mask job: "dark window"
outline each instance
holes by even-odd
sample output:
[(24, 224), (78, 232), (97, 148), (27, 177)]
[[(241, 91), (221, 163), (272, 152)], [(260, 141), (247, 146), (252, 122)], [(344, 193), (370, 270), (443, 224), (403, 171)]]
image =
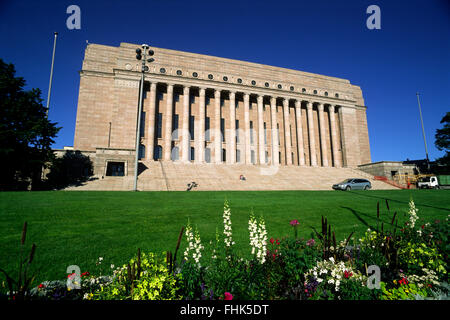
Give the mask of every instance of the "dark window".
[(294, 91), (294, 86), (290, 86), (290, 91)]
[(313, 93), (316, 94), (317, 94), (317, 90), (314, 90)]
[(238, 148), (236, 151), (236, 162), (239, 163), (240, 161), (240, 151)]
[(154, 151), (154, 160), (157, 160), (162, 159), (162, 146), (158, 145), (156, 145)]
[(205, 120), (205, 139), (206, 141), (210, 141), (210, 117), (206, 117)]
[(223, 79), (223, 81), (228, 81), (228, 77), (226, 76), (224, 76)]
[(242, 83), (242, 79), (240, 78), (238, 78), (237, 81), (240, 85)]
[(225, 119), (223, 118), (221, 118), (220, 128), (222, 137), (222, 142), (226, 141), (225, 140), (224, 127), (225, 129)]
[(236, 136), (236, 143), (239, 143), (239, 120), (235, 120), (235, 124)]
[(282, 89), (282, 85), (280, 84), (278, 84), (278, 89)]
[(142, 112), (141, 115), (140, 132), (140, 136), (143, 137), (145, 136), (145, 124), (146, 112)]
[(265, 87), (269, 87), (269, 83), (267, 81), (265, 84)]
[(337, 94), (336, 92), (335, 97), (338, 98), (339, 96), (338, 92)]
[(158, 113), (157, 116), (157, 138), (162, 138), (162, 113)]
[(192, 76), (193, 74), (193, 77), (197, 77), (196, 78), (198, 77), (198, 73), (197, 72), (193, 72)]
[(252, 80), (251, 84), (254, 85), (256, 85), (256, 81), (254, 80)]
[(212, 80), (214, 78), (212, 74), (210, 74), (209, 73), (208, 78)]
[(210, 98), (211, 97), (207, 96), (205, 98), (205, 104), (207, 107), (210, 103)]
[(325, 92), (324, 95), (327, 96), (328, 96), (328, 92)]
[(189, 116), (189, 128), (190, 140), (194, 140), (195, 138), (194, 136), (195, 116)]
[(164, 68), (160, 68), (160, 73), (166, 73), (166, 69)]
[(221, 107), (224, 106), (224, 100), (226, 99), (222, 98), (221, 97), (220, 104)]
[(222, 149), (222, 161), (225, 162), (226, 160), (226, 149)]
[(211, 152), (210, 148), (205, 148), (205, 161), (206, 163), (210, 163), (211, 161)]
[(175, 102), (179, 102), (179, 98), (180, 96), (177, 92), (174, 96), (174, 98)]
[(107, 165), (106, 176), (124, 176), (124, 172), (125, 164), (124, 162), (107, 162)]
[(138, 154), (139, 159), (145, 159), (145, 146), (141, 144), (139, 146), (139, 156)]
[(307, 91), (306, 90), (305, 88), (302, 88), (302, 91), (303, 93)]
[(265, 151), (265, 163), (268, 163), (269, 159), (269, 156), (268, 151)]
[(253, 127), (253, 121), (250, 121), (250, 144), (254, 144), (254, 139), (253, 132), (254, 134), (253, 130), (254, 132)]
[(190, 95), (190, 103), (193, 104), (195, 103), (195, 96), (194, 95)]
[(251, 163), (254, 164), (256, 163), (255, 158), (255, 151), (253, 150), (251, 150)]
[(190, 160), (193, 161), (195, 160), (195, 149), (194, 147), (190, 147)]
[(181, 70), (177, 70), (176, 73), (177, 75), (181, 76), (182, 75), (182, 71)]
[(164, 96), (162, 92), (158, 92), (158, 96), (157, 96), (159, 101), (162, 101)]
[(173, 117), (173, 139), (178, 139), (179, 120), (179, 116), (178, 114), (174, 114)]

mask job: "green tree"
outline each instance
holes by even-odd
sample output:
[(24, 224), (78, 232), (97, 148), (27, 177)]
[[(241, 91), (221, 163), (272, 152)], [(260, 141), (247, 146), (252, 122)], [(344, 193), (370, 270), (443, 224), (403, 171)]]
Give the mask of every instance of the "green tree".
[(46, 115), (46, 108), (42, 105), (41, 93), (39, 89), (24, 90), (25, 80), (21, 77), (16, 77), (14, 65), (6, 63), (0, 58), (0, 166), (1, 170), (0, 179), (0, 190), (15, 190), (26, 189), (30, 184), (34, 190), (40, 185), (42, 168), (53, 159), (54, 155), (50, 147), (54, 142), (56, 135), (60, 129), (56, 124), (49, 121)]
[(445, 116), (442, 119), (440, 123), (444, 125), (442, 129), (437, 129), (435, 136), (435, 145), (437, 149), (441, 151), (445, 151), (445, 156), (436, 159), (437, 164), (441, 167), (441, 171), (443, 170), (450, 173), (450, 112), (447, 112)]
[(50, 171), (47, 177), (47, 186), (53, 189), (61, 189), (71, 185), (78, 185), (88, 180), (93, 173), (93, 164), (89, 157), (84, 155), (79, 151), (68, 150), (62, 157), (54, 159), (50, 167)]

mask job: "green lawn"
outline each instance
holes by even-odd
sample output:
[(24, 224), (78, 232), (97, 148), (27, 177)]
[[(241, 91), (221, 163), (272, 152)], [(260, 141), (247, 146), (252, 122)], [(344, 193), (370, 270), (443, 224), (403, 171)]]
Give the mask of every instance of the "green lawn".
[[(203, 244), (207, 244), (215, 238), (216, 228), (222, 229), (223, 200), (228, 199), (232, 211), (233, 235), (238, 249), (246, 255), (249, 251), (248, 220), (251, 209), (257, 217), (262, 214), (265, 218), (269, 237), (280, 238), (293, 233), (288, 221), (297, 218), (300, 222), (299, 236), (309, 238), (313, 227), (320, 228), (321, 215), (326, 216), (336, 232), (337, 239), (342, 240), (353, 230), (358, 237), (368, 228), (376, 228), (376, 207), (379, 200), (381, 211), (381, 221), (389, 223), (392, 216), (387, 213), (385, 199), (389, 200), (391, 212), (397, 211), (401, 221), (405, 221), (410, 197), (415, 201), (419, 217), (427, 221), (446, 218), (450, 213), (450, 190), (400, 190), (396, 191), (354, 191), (350, 192), (328, 191), (269, 191), (247, 192), (66, 192), (0, 192), (0, 267), (10, 271), (14, 269), (17, 263), (22, 226), (24, 221), (28, 221), (27, 248), (33, 242), (38, 245), (33, 266), (39, 269), (37, 282), (65, 278), (67, 265), (79, 265), (82, 272), (89, 271), (94, 274), (108, 273), (111, 263), (117, 266), (124, 263), (135, 254), (137, 248), (148, 251), (174, 250), (180, 229), (188, 220), (199, 229)], [(98, 257), (103, 257), (102, 265), (96, 266)], [(178, 256), (182, 257), (183, 244)]]

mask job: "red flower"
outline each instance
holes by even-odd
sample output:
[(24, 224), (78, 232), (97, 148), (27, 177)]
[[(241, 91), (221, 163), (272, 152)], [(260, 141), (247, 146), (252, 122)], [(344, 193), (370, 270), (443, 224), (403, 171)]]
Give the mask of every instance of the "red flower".
[(87, 271), (83, 273), (82, 272), (81, 276), (88, 276), (91, 274)]
[(233, 295), (231, 293), (227, 292), (225, 292), (224, 295), (224, 297), (225, 295), (224, 300), (231, 300), (233, 299)]
[(274, 244), (275, 241), (272, 237), (270, 240), (271, 244)]
[(276, 240), (276, 244), (279, 245), (280, 245), (280, 241), (277, 239)]
[(425, 225), (422, 225), (421, 228), (424, 229)]
[(46, 286), (41, 283), (38, 287), (40, 289), (44, 288)]
[(346, 269), (344, 272), (344, 277), (347, 279), (351, 277), (353, 275), (352, 272), (348, 272)]
[(397, 282), (399, 282), (399, 284), (403, 285), (407, 285), (409, 283), (405, 277), (401, 277), (403, 278)]

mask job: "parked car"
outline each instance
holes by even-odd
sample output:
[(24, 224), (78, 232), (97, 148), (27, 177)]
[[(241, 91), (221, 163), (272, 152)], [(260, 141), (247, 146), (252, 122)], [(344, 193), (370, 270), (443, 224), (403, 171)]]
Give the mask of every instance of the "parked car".
[(366, 179), (355, 178), (351, 178), (343, 181), (339, 183), (333, 185), (332, 188), (335, 190), (367, 190), (372, 188), (371, 183), (370, 181)]

